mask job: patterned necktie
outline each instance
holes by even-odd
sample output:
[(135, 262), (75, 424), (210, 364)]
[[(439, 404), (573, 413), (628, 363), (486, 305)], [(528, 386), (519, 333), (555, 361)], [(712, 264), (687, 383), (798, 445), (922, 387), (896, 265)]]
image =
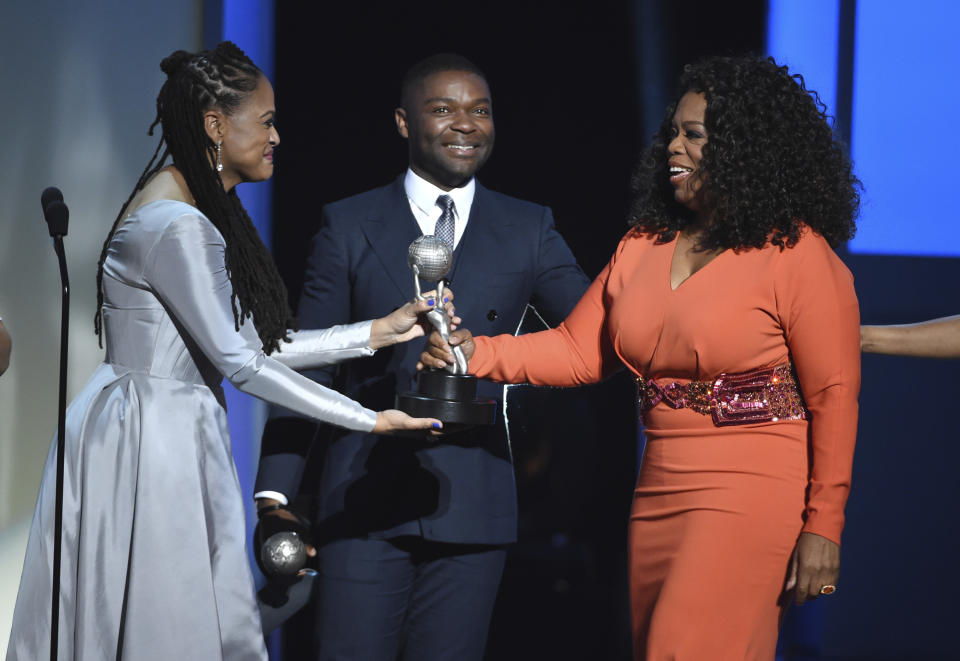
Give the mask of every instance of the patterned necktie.
[(452, 251), (454, 247), (454, 239), (455, 235), (454, 224), (454, 200), (448, 195), (440, 195), (437, 199), (436, 204), (441, 207), (442, 212), (436, 224), (434, 233), (437, 237), (446, 242)]

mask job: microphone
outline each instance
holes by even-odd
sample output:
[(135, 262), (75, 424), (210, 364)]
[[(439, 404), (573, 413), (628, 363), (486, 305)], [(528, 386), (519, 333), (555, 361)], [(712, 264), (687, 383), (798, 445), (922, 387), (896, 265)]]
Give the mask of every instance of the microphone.
[(43, 190), (41, 194), (41, 204), (42, 208), (45, 212), (48, 205), (54, 200), (63, 202), (63, 194), (58, 188), (51, 186)]
[(41, 193), (41, 203), (45, 220), (48, 225), (48, 230), (51, 237), (61, 237), (67, 235), (69, 212), (67, 207), (63, 201), (63, 196), (60, 190), (55, 187), (48, 187)]

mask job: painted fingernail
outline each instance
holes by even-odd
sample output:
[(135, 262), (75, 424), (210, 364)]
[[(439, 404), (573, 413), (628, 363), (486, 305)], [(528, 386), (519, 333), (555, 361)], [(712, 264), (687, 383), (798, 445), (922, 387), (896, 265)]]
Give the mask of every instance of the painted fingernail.
[(440, 423), (436, 422), (435, 422), (431, 424), (433, 428), (437, 429), (441, 428), (441, 427)]
[(449, 302), (449, 297), (445, 297), (443, 300), (444, 304), (445, 303)]
[(432, 298), (427, 300), (427, 304), (431, 306), (433, 306), (435, 303), (434, 298), (433, 300)]

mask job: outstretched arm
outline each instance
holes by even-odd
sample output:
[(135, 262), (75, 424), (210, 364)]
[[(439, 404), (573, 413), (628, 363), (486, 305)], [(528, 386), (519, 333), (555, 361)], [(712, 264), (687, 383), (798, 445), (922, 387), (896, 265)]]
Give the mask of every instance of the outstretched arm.
[(394, 415), (379, 414), (334, 391), (319, 385), (265, 354), (251, 319), (246, 320), (236, 332), (230, 298), (232, 287), (225, 267), (223, 239), (208, 220), (198, 215), (186, 214), (170, 224), (153, 249), (145, 267), (144, 276), (200, 349), (224, 377), (242, 391), (309, 417), (353, 430), (390, 432), (397, 429), (430, 428), (439, 421), (427, 419), (401, 419)]
[(272, 358), (295, 370), (315, 369), (332, 365), (355, 358), (370, 356), (378, 349), (411, 340), (425, 334), (423, 315), (429, 311), (441, 315), (445, 314), (455, 326), (461, 320), (453, 315), (452, 294), (447, 288), (444, 300), (438, 306), (434, 306), (435, 293), (430, 291), (423, 300), (411, 301), (384, 317), (369, 321), (333, 326), (329, 328), (297, 331), (288, 333), (289, 342), (281, 342), (279, 350), (271, 354)]
[(861, 350), (866, 353), (939, 358), (960, 358), (960, 315), (956, 315), (912, 324), (894, 325), (866, 325), (860, 327)]
[[(472, 338), (465, 329), (451, 334), (451, 340), (455, 346), (460, 346), (470, 361), (469, 372), (479, 377), (502, 383), (528, 383), (539, 385), (563, 387), (595, 383), (622, 366), (613, 348), (607, 323), (605, 292), (609, 278), (624, 246), (623, 242), (611, 261), (591, 285), (566, 319), (556, 328), (520, 336), (506, 335)], [(434, 334), (421, 356), (421, 364), (430, 367), (438, 367), (453, 360), (449, 344)]]

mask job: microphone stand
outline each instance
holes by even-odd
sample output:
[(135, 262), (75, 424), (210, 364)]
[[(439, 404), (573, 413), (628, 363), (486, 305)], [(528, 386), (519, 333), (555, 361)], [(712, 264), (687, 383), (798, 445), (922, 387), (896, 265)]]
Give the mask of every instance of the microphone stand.
[(60, 357), (59, 374), (58, 428), (55, 523), (53, 566), (51, 639), (51, 661), (56, 661), (58, 653), (59, 599), (60, 586), (64, 474), (66, 393), (70, 295), (68, 275), (63, 240), (63, 236), (55, 236), (53, 240), (56, 254), (58, 258), (62, 287)]
[(63, 238), (67, 232), (68, 211), (59, 190), (51, 187), (44, 191), (41, 199), (45, 216), (58, 260), (62, 287), (58, 413), (57, 442), (57, 461), (52, 582), (51, 635), (50, 656), (51, 661), (57, 661), (60, 603), (59, 599), (62, 549), (63, 502), (65, 447), (65, 421), (67, 373), (69, 317), (69, 283)]

